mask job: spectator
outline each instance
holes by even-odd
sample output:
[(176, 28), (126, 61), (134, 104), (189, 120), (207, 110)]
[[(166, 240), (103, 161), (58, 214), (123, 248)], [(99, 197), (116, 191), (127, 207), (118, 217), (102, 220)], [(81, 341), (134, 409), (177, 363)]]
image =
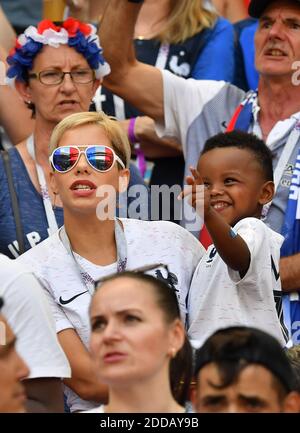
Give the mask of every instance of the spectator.
[[(259, 18), (259, 25), (256, 35), (256, 67), (260, 74), (258, 92), (246, 94), (234, 86), (218, 81), (184, 80), (169, 73), (136, 61), (131, 45), (135, 22), (142, 4), (125, 0), (110, 0), (104, 14), (100, 30), (103, 45), (112, 71), (103, 82), (106, 87), (140, 109), (147, 115), (155, 119), (159, 135), (176, 137), (181, 144), (185, 157), (187, 175), (189, 166), (195, 164), (207, 138), (225, 130), (240, 129), (254, 133), (264, 140), (272, 152), (275, 183), (275, 195), (265, 219), (266, 224), (280, 234), (284, 222), (290, 184), (299, 150), (300, 138), (299, 122), (300, 102), (300, 87), (294, 85), (292, 64), (299, 59), (299, 39), (297, 23), (300, 19), (300, 6), (298, 1), (272, 1), (265, 7), (266, 3), (259, 0), (252, 0), (249, 7), (250, 15), (255, 18)], [(299, 252), (292, 252), (281, 258), (280, 269), (283, 290), (288, 293), (300, 289), (300, 279)], [(290, 21), (296, 24), (289, 26)], [(114, 30), (118, 25), (118, 33)], [(199, 236), (195, 229), (194, 234)], [(186, 221), (181, 222), (186, 226)]]
[(278, 341), (268, 334), (255, 328), (238, 326), (218, 330), (208, 338), (202, 348), (196, 352), (195, 373), (197, 379), (196, 390), (194, 397), (194, 405), (196, 412), (241, 412), (250, 413), (296, 412), (294, 385), (294, 375), (288, 360)]
[[(204, 8), (201, 0), (145, 0), (139, 13), (134, 32), (134, 44), (137, 57), (140, 61), (166, 69), (177, 75), (185, 78), (210, 79), (232, 81), (234, 74), (234, 33), (232, 25), (226, 20), (220, 17), (215, 13)], [(184, 160), (180, 143), (171, 139), (159, 139), (155, 132), (153, 120), (143, 115), (143, 110), (138, 110), (111, 93), (103, 86), (101, 90), (102, 95), (96, 99), (96, 105), (101, 107), (106, 114), (115, 115), (122, 122), (132, 144), (136, 148), (137, 162), (143, 175), (150, 179), (150, 185), (169, 186), (178, 185), (182, 186), (184, 171)], [(160, 214), (160, 219), (166, 219), (176, 220), (174, 213), (174, 206), (171, 206), (170, 215), (164, 217)], [(146, 156), (151, 168), (147, 171), (147, 166), (144, 161), (144, 155)], [(138, 138), (138, 144), (136, 141), (136, 134)]]
[[(1, 332), (0, 353), (0, 413), (8, 413), (25, 412), (26, 395), (25, 390), (21, 382), (21, 380), (28, 376), (29, 372), (28, 368), (15, 349), (16, 338), (13, 333), (10, 327), (1, 313), (0, 314), (0, 328)], [(0, 302), (0, 308), (2, 307), (3, 301), (1, 297)]]
[(107, 396), (107, 389), (95, 375), (87, 348), (90, 335), (88, 316), (88, 310), (95, 281), (109, 274), (153, 263), (165, 263), (169, 268), (168, 272), (160, 269), (153, 270), (153, 275), (165, 280), (175, 288), (178, 296), (182, 320), (185, 320), (187, 296), (193, 273), (203, 253), (203, 249), (198, 241), (184, 229), (172, 223), (163, 221), (142, 221), (134, 219), (116, 219), (116, 191), (126, 191), (129, 174), (130, 146), (126, 135), (116, 121), (100, 113), (79, 113), (69, 116), (57, 125), (53, 132), (50, 143), (50, 150), (52, 167), (51, 182), (53, 191), (59, 194), (63, 204), (65, 219), (63, 228), (40, 244), (23, 254), (18, 260), (33, 270), (34, 274), (44, 285), (56, 322), (56, 328), (59, 340), (69, 360), (72, 371), (72, 378), (65, 380), (68, 403), (72, 411), (90, 409), (105, 401)]
[(180, 317), (179, 307), (174, 290), (164, 282), (141, 272), (125, 272), (105, 279), (93, 297), (90, 309), (91, 326), (92, 330), (90, 345), (92, 356), (95, 362), (100, 380), (108, 385), (109, 391), (109, 403), (105, 406), (98, 407), (90, 412), (155, 412), (159, 413), (178, 412), (184, 412), (184, 405), (188, 397), (189, 386), (192, 373), (192, 351), (184, 330)]
[[(12, 177), (11, 187), (15, 190), (16, 200), (13, 208), (7, 175), (4, 168), (4, 160), (0, 157), (0, 252), (13, 258), (47, 238), (50, 233), (54, 233), (63, 223), (63, 212), (61, 201), (49, 191), (49, 163), (48, 146), (51, 133), (56, 124), (69, 114), (88, 110), (93, 96), (103, 76), (109, 71), (109, 67), (101, 55), (101, 48), (93, 27), (70, 18), (58, 26), (47, 20), (42, 21), (37, 28), (31, 26), (20, 39), (8, 59), (9, 67), (7, 74), (16, 87), (23, 100), (32, 111), (35, 118), (35, 125), (33, 134), (8, 152)], [(144, 183), (132, 169), (131, 184)], [(17, 118), (13, 117), (15, 123)]]
[[(273, 335), (284, 347), (285, 341), (277, 314), (274, 297), (278, 298), (278, 313), (282, 317), (281, 286), (278, 270), (279, 266), (280, 250), (283, 241), (283, 237), (266, 226), (260, 219), (263, 207), (272, 200), (274, 189), (271, 153), (263, 141), (253, 135), (238, 131), (227, 133), (221, 133), (207, 140), (199, 159), (197, 170), (192, 169), (193, 176), (187, 179), (189, 186), (183, 194), (190, 197), (192, 203), (204, 216), (204, 221), (213, 242), (200, 262), (194, 274), (188, 297), (188, 335), (199, 348), (206, 339), (221, 326), (246, 325), (255, 326)], [(200, 185), (204, 186), (199, 192), (196, 187)], [(287, 330), (285, 336), (287, 341), (288, 335)]]
[(23, 382), (28, 399), (26, 405), (28, 412), (63, 412), (64, 408), (63, 401), (62, 383), (61, 379), (70, 377), (71, 373), (69, 365), (65, 355), (57, 340), (54, 320), (41, 286), (27, 269), (3, 255), (0, 255), (0, 278), (1, 282), (0, 295), (5, 301), (2, 311), (17, 338), (16, 349), (31, 371)]

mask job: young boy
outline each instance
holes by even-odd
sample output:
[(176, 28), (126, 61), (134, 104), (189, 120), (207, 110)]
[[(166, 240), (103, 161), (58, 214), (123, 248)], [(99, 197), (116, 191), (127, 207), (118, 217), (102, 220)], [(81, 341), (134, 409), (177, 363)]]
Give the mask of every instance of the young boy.
[(200, 347), (207, 338), (218, 329), (230, 326), (242, 325), (256, 327), (275, 336), (283, 346), (285, 342), (276, 309), (274, 298), (274, 292), (282, 290), (279, 275), (279, 258), (283, 237), (266, 226), (260, 219), (263, 206), (272, 201), (274, 191), (272, 157), (265, 143), (253, 135), (238, 131), (228, 133), (221, 133), (207, 140), (199, 160), (197, 170), (191, 168), (192, 176), (187, 179), (188, 184), (193, 186), (192, 191), (183, 193), (183, 196), (189, 196), (194, 207), (199, 205), (199, 201), (203, 199), (203, 194), (195, 190), (197, 185), (204, 185), (204, 220), (213, 242), (200, 262), (194, 274), (188, 297), (188, 335), (196, 347)]

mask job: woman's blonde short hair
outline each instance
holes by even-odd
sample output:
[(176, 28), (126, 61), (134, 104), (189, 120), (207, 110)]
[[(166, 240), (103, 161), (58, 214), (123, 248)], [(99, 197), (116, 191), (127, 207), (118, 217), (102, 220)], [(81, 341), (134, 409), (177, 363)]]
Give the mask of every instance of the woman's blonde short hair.
[[(51, 134), (49, 148), (49, 154), (51, 155), (55, 148), (57, 148), (59, 142), (66, 131), (71, 130), (84, 125), (98, 125), (103, 129), (111, 143), (114, 150), (124, 163), (127, 168), (129, 167), (131, 155), (131, 151), (129, 141), (127, 135), (114, 117), (108, 116), (103, 112), (86, 112), (76, 113), (68, 116), (58, 123)], [(86, 143), (89, 144), (97, 144), (95, 143)]]

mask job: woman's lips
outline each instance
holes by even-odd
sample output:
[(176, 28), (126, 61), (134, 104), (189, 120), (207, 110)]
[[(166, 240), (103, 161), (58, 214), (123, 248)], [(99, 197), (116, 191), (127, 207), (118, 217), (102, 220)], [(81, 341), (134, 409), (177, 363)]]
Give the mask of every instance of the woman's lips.
[(106, 364), (117, 363), (121, 361), (126, 358), (126, 354), (119, 352), (112, 352), (108, 353), (103, 357), (104, 361)]
[(84, 197), (89, 196), (93, 194), (97, 188), (97, 187), (93, 182), (86, 180), (75, 180), (77, 181), (73, 182), (70, 188), (72, 190), (73, 194), (80, 197)]

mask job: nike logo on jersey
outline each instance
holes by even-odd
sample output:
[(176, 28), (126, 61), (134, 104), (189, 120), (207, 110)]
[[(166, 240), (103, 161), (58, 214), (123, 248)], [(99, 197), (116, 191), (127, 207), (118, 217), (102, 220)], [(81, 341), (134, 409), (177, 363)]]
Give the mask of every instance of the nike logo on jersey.
[(78, 294), (67, 300), (63, 300), (61, 296), (59, 299), (59, 301), (61, 305), (65, 305), (71, 302), (83, 294), (88, 292), (89, 291), (86, 291), (82, 292)]

